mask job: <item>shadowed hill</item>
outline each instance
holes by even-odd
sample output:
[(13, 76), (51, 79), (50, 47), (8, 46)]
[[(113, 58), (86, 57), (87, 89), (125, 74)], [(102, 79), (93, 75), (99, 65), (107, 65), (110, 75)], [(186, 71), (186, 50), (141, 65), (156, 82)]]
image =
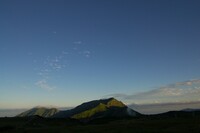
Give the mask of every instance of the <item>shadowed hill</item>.
[(38, 115), (36, 116), (46, 117), (50, 117), (59, 112), (58, 109), (54, 108), (50, 108), (40, 107), (36, 107), (34, 108), (33, 108), (18, 115), (15, 117), (24, 117), (35, 116)]

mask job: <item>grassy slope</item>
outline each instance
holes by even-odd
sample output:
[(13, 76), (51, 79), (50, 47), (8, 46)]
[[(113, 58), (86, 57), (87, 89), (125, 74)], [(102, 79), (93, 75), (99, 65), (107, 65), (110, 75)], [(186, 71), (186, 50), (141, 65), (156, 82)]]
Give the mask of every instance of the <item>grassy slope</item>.
[(72, 118), (77, 119), (81, 119), (88, 118), (99, 112), (107, 111), (106, 110), (107, 108), (105, 104), (100, 103), (98, 106), (89, 110), (87, 110), (81, 113), (73, 115)]
[(70, 118), (78, 119), (82, 119), (91, 117), (97, 113), (102, 112), (107, 110), (111, 107), (120, 107), (118, 108), (126, 107), (126, 105), (125, 105), (121, 102), (113, 98), (113, 99), (110, 100), (106, 103), (105, 104), (101, 103), (95, 107), (90, 109), (74, 115)]
[(115, 99), (113, 99), (109, 101), (106, 105), (108, 107), (125, 107), (126, 105), (122, 103), (122, 102)]

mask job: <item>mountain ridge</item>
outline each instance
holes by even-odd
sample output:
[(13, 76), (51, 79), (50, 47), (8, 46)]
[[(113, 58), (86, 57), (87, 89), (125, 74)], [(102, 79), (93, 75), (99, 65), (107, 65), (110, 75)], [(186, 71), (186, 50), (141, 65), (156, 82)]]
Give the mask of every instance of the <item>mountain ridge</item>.
[(109, 99), (105, 99), (95, 100), (83, 103), (79, 105), (72, 109), (68, 110), (59, 111), (58, 109), (54, 108), (49, 108), (38, 106), (22, 113), (16, 116), (19, 117), (26, 117), (36, 115), (43, 117), (60, 118), (70, 118), (80, 120), (90, 120), (99, 118), (112, 117), (120, 118), (125, 117), (135, 117), (141, 114), (131, 109), (122, 102), (114, 98), (107, 98)]
[(129, 108), (122, 102), (114, 98), (107, 98), (109, 99), (105, 99), (95, 100), (83, 103), (80, 105), (70, 110), (65, 111), (61, 111), (56, 114), (53, 116), (52, 117), (56, 118), (56, 117), (60, 118), (64, 118), (68, 117), (76, 119), (93, 119), (107, 117), (134, 117), (139, 115), (140, 113), (137, 112)]

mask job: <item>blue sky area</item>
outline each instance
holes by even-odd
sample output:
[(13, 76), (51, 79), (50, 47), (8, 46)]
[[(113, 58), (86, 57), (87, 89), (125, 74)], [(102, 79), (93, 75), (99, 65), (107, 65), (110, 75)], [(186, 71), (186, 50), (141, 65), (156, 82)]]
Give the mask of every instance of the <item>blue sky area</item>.
[(199, 101), (200, 91), (200, 22), (200, 0), (0, 0), (0, 7), (0, 108), (26, 108), (39, 105), (46, 106), (57, 106), (61, 107), (74, 106), (86, 101), (113, 96), (127, 103), (145, 104), (150, 103), (184, 102)]

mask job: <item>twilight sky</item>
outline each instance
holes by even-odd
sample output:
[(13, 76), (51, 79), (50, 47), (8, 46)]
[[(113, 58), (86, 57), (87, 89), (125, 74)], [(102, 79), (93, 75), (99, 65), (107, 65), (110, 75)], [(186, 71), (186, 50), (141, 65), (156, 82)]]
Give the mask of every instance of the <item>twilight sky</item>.
[(110, 0), (0, 0), (0, 108), (27, 108), (39, 105), (46, 106), (57, 106), (61, 107), (74, 106), (86, 101), (113, 96), (129, 104), (135, 103), (138, 104), (180, 102), (192, 102), (200, 100), (200, 31), (200, 0)]

